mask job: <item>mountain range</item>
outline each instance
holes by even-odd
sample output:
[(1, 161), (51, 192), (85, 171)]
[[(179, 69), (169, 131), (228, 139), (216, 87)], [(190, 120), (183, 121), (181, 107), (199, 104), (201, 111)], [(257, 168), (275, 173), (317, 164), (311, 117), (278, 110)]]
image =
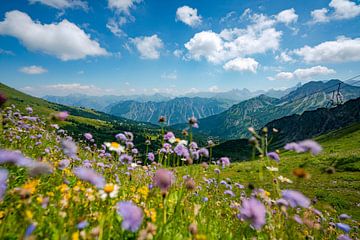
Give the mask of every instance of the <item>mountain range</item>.
[(203, 118), (223, 112), (231, 106), (234, 102), (230, 100), (219, 100), (212, 98), (205, 98), (195, 97), (191, 98), (187, 97), (182, 97), (180, 98), (175, 98), (167, 101), (157, 102), (153, 101), (145, 102), (132, 101), (132, 100), (116, 103), (107, 107), (105, 111), (110, 114), (138, 121), (154, 123), (158, 123), (159, 117), (162, 116), (166, 116), (166, 121), (167, 125), (187, 122), (190, 117), (194, 116), (197, 118)]
[[(248, 137), (247, 127), (260, 128), (270, 121), (294, 114), (300, 114), (306, 111), (315, 109), (327, 106), (332, 98), (333, 92), (337, 90), (339, 84), (341, 84), (341, 93), (344, 101), (356, 98), (360, 96), (360, 87), (352, 86), (344, 83), (338, 80), (331, 80), (326, 82), (316, 81), (318, 82), (309, 82), (305, 84), (286, 95), (280, 98), (275, 98), (262, 95), (246, 100), (234, 105), (227, 110), (221, 113), (205, 118), (199, 120), (200, 128), (196, 132), (224, 139), (232, 139)], [(172, 127), (179, 129), (186, 128), (186, 124), (179, 124)]]
[[(326, 134), (335, 130), (342, 129), (343, 132), (349, 132), (360, 129), (360, 98), (350, 100), (343, 104), (332, 108), (320, 108), (310, 111), (306, 111), (301, 114), (295, 114), (274, 120), (266, 124), (266, 126), (269, 130), (270, 146), (270, 150), (280, 149), (283, 148), (286, 143), (313, 138)], [(216, 158), (227, 155), (234, 160), (246, 160), (252, 157), (252, 147), (249, 143), (247, 138), (224, 141), (213, 148), (214, 156)], [(276, 128), (279, 132), (273, 133), (270, 129)]]

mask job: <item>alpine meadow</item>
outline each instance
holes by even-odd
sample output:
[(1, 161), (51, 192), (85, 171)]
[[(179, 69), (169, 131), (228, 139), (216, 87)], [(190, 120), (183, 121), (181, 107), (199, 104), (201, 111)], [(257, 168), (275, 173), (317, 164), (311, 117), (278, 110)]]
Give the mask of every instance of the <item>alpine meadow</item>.
[(213, 240), (217, 239), (262, 240), (360, 240), (360, 116), (360, 0), (307, 0), (301, 1), (267, 0), (242, 1), (236, 0), (181, 0), (167, 1), (145, 0), (0, 0), (0, 239), (83, 240), (131, 239), (136, 240)]

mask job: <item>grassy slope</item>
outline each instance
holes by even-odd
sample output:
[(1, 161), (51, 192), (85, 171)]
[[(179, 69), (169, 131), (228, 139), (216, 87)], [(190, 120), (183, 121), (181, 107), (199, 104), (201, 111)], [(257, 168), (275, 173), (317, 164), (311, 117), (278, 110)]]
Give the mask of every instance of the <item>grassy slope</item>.
[[(311, 198), (315, 197), (319, 200), (316, 206), (322, 209), (326, 209), (330, 212), (336, 210), (340, 213), (344, 212), (353, 216), (356, 220), (360, 219), (360, 208), (358, 207), (360, 196), (360, 122), (348, 127), (320, 136), (315, 140), (319, 141), (324, 148), (324, 152), (318, 156), (314, 157), (309, 154), (298, 154), (291, 152), (285, 152), (281, 153), (281, 162), (279, 165), (279, 174), (291, 179), (295, 182), (286, 186), (282, 185), (282, 188), (296, 189), (301, 191), (307, 196)], [(259, 161), (247, 161), (249, 162), (233, 163), (230, 168), (224, 169), (221, 174), (221, 178), (229, 178), (234, 182), (239, 182), (245, 185), (251, 182), (256, 186), (268, 189), (272, 187), (270, 174), (265, 172), (264, 181), (259, 182)], [(292, 170), (298, 167), (303, 167), (312, 177), (307, 180), (301, 179), (297, 180), (292, 174)], [(335, 167), (336, 171), (334, 174), (325, 173), (325, 169), (331, 166)], [(214, 176), (212, 172), (207, 177)]]

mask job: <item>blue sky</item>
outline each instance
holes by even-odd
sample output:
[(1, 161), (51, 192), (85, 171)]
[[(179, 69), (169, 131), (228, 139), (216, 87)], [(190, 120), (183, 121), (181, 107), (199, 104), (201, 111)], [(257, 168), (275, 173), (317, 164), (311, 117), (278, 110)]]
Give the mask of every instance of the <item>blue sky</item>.
[(160, 92), (178, 95), (188, 92), (205, 91), (223, 91), (235, 88), (246, 88), (253, 90), (290, 87), (300, 82), (336, 78), (345, 79), (359, 73), (360, 51), (360, 2), (352, 0), (318, 0), (290, 1), (270, 0), (254, 1), (225, 0), (168, 1), (140, 0), (23, 0), (15, 1), (1, 0), (0, 9), (0, 81), (16, 88), (38, 96), (49, 94), (62, 95), (78, 92), (92, 95), (115, 94), (148, 94)]

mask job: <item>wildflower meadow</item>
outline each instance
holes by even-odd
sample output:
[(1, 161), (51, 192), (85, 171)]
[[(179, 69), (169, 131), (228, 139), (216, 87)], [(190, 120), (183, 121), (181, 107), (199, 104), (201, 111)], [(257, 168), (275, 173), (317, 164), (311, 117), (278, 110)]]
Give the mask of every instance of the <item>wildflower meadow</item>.
[[(358, 230), (359, 222), (347, 213), (318, 208), (317, 201), (307, 196), (297, 188), (310, 177), (305, 167), (294, 169), (290, 178), (280, 175), (282, 162), (287, 160), (287, 156), (305, 156), (309, 159), (315, 159), (323, 152), (323, 147), (315, 141), (311, 140), (289, 143), (280, 151), (268, 151), (268, 132), (272, 131), (276, 133), (276, 129), (249, 130), (252, 136), (249, 141), (253, 146), (255, 158), (253, 168), (240, 172), (235, 172), (230, 159), (225, 156), (218, 159), (212, 157), (212, 141), (205, 146), (200, 146), (193, 140), (192, 128), (199, 127), (196, 118), (190, 118), (187, 133), (178, 137), (162, 128), (158, 139), (161, 149), (154, 149), (152, 140), (146, 140), (146, 152), (139, 152), (133, 142), (134, 135), (130, 132), (122, 132), (113, 137), (113, 141), (99, 145), (95, 144), (92, 133), (83, 133), (82, 140), (76, 141), (60, 127), (68, 117), (68, 112), (59, 112), (47, 117), (39, 117), (30, 105), (22, 112), (14, 105), (2, 107), (0, 166), (0, 239), (198, 239), (358, 239)], [(242, 175), (242, 181), (238, 181), (236, 175)]]

